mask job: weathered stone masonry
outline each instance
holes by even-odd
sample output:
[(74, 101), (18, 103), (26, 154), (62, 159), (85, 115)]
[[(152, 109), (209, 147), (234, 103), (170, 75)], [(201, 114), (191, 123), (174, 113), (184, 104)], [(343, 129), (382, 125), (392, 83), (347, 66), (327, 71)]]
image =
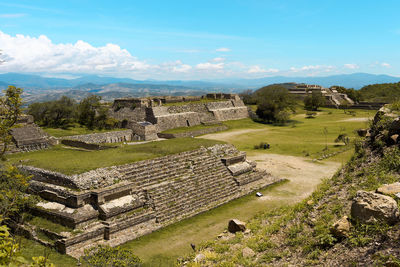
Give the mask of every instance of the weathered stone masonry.
[(247, 161), (245, 153), (240, 152), (230, 145), (217, 145), (209, 148), (201, 148), (196, 150), (139, 162), (106, 168), (101, 168), (81, 174), (69, 176), (32, 167), (25, 166), (20, 168), (34, 176), (29, 187), (30, 193), (39, 195), (43, 200), (31, 212), (60, 224), (79, 230), (80, 234), (74, 234), (74, 231), (57, 234), (47, 234), (55, 241), (47, 245), (57, 248), (61, 252), (76, 256), (81, 255), (86, 247), (98, 243), (102, 244), (117, 245), (158, 229), (166, 225), (210, 209), (262, 187), (269, 185), (279, 180), (266, 173), (255, 169), (255, 163)]
[[(249, 117), (249, 113), (247, 108), (237, 94), (207, 94), (206, 96), (200, 97), (182, 97), (146, 98), (131, 98), (117, 99), (114, 101), (113, 108), (110, 112), (110, 116), (122, 121), (122, 126), (133, 130), (134, 135), (136, 140), (151, 140), (157, 138), (157, 133), (170, 129), (224, 121), (240, 119)], [(199, 103), (192, 103), (166, 106), (162, 104), (190, 101), (195, 100), (207, 100), (207, 102)]]

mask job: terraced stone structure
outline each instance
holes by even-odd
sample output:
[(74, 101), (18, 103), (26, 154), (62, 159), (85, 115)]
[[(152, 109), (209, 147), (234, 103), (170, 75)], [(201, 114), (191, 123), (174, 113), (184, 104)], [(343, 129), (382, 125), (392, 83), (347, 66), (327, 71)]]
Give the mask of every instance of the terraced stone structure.
[[(260, 188), (275, 183), (280, 180), (255, 168), (256, 164), (247, 160), (245, 153), (238, 151), (233, 145), (216, 145), (214, 146), (148, 160), (123, 165), (97, 169), (82, 174), (69, 176), (28, 166), (19, 167), (33, 176), (28, 191), (41, 197), (41, 202), (29, 212), (68, 227), (68, 231), (56, 233), (49, 229), (25, 223), (22, 228), (28, 236), (48, 246), (55, 247), (58, 251), (77, 257), (82, 254), (84, 249), (95, 244), (107, 244), (114, 246), (139, 237), (174, 222), (210, 209)], [(42, 240), (43, 234), (52, 241)]]
[(215, 94), (210, 94), (200, 97), (191, 96), (181, 97), (160, 97), (138, 98), (130, 98), (116, 99), (111, 110), (109, 115), (123, 122), (122, 127), (128, 128), (133, 130), (134, 139), (139, 140), (151, 140), (157, 138), (157, 133), (170, 129), (181, 127), (193, 126), (203, 124), (210, 124), (223, 121), (240, 119), (249, 117), (248, 109), (244, 104), (237, 94), (228, 94), (219, 93)]
[[(25, 152), (44, 149), (49, 147), (53, 142), (52, 138), (48, 135), (39, 127), (33, 122), (33, 117), (29, 115), (23, 115), (18, 118), (17, 123), (17, 127), (11, 129), (12, 141), (13, 142), (8, 145), (8, 149), (7, 153)], [(2, 148), (4, 144), (0, 143), (0, 148)]]

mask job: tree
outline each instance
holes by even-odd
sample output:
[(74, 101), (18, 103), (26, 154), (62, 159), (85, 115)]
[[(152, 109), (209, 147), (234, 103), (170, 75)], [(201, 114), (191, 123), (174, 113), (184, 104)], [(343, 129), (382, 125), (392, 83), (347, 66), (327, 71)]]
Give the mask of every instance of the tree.
[(339, 93), (343, 93), (345, 94), (356, 103), (358, 103), (364, 99), (362, 98), (364, 98), (361, 90), (356, 90), (352, 88), (348, 89), (344, 87), (340, 86), (333, 86)]
[(271, 85), (262, 88), (258, 90), (254, 93), (254, 97), (257, 103), (257, 108), (256, 113), (260, 119), (267, 123), (272, 123), (276, 122), (281, 123), (285, 123), (289, 118), (291, 113), (295, 112), (295, 102), (293, 98), (287, 89), (281, 86), (277, 85)]
[(96, 116), (96, 109), (100, 107), (100, 103), (101, 97), (96, 95), (90, 95), (81, 101), (78, 107), (78, 122), (83, 125), (84, 125), (90, 129), (94, 129), (96, 122), (95, 120)]
[(129, 250), (118, 247), (103, 246), (99, 245), (91, 248), (85, 251), (84, 257), (80, 258), (91, 266), (98, 267), (123, 267), (140, 266), (141, 260)]
[(28, 114), (32, 115), (37, 123), (43, 126), (60, 127), (64, 127), (70, 124), (74, 119), (75, 115), (76, 105), (74, 100), (66, 96), (62, 96), (61, 98), (55, 101), (51, 101), (40, 103), (35, 103), (31, 104), (28, 108)]
[(0, 144), (2, 147), (0, 151), (0, 159), (4, 161), (4, 156), (10, 142), (11, 142), (12, 138), (10, 131), (15, 125), (21, 113), (22, 100), (21, 96), (22, 92), (22, 88), (17, 88), (13, 86), (9, 86), (5, 92), (4, 96), (0, 98)]
[(246, 105), (252, 105), (256, 104), (256, 100), (254, 98), (252, 94), (252, 90), (249, 89), (244, 91), (239, 94), (240, 97)]
[(307, 95), (304, 100), (304, 105), (306, 110), (311, 111), (317, 111), (319, 107), (325, 104), (325, 99), (321, 92), (319, 91), (314, 90), (311, 95)]
[[(27, 262), (19, 255), (19, 246), (14, 237), (11, 236), (7, 226), (3, 225), (4, 220), (12, 220), (16, 214), (20, 213), (23, 207), (36, 201), (32, 196), (25, 194), (28, 184), (29, 177), (23, 174), (14, 166), (10, 166), (0, 163), (0, 266), (10, 266), (8, 265), (18, 266)], [(0, 136), (3, 147), (0, 156), (4, 161), (7, 146), (11, 140), (11, 136), (10, 131), (15, 125), (21, 112), (22, 99), (21, 99), (22, 89), (13, 86), (9, 86), (4, 95), (0, 99)]]

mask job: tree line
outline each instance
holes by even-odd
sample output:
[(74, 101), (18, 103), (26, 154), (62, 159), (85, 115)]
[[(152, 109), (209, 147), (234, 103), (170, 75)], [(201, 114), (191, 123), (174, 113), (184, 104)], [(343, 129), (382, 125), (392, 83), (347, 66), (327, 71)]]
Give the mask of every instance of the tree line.
[(119, 121), (110, 117), (108, 114), (109, 107), (101, 103), (101, 97), (96, 95), (90, 95), (78, 103), (74, 99), (64, 96), (57, 100), (38, 103), (34, 103), (28, 106), (27, 113), (33, 116), (36, 123), (41, 126), (60, 128), (65, 128), (74, 123), (77, 123), (90, 129), (98, 128), (99, 129), (111, 129), (117, 127)]

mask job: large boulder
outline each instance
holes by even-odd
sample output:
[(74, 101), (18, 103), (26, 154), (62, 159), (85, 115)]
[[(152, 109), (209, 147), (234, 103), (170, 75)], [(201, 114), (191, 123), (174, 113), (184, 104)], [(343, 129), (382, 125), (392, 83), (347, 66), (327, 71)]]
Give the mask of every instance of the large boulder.
[(387, 223), (392, 224), (396, 223), (399, 219), (399, 215), (400, 215), (397, 203), (394, 199), (388, 196), (383, 195), (371, 192), (363, 191), (358, 191), (353, 201), (351, 208), (351, 217), (363, 223), (374, 223), (379, 221), (383, 221)]
[(246, 229), (245, 223), (237, 219), (231, 219), (228, 224), (228, 231), (232, 233), (236, 233), (236, 232), (240, 231), (244, 232)]

